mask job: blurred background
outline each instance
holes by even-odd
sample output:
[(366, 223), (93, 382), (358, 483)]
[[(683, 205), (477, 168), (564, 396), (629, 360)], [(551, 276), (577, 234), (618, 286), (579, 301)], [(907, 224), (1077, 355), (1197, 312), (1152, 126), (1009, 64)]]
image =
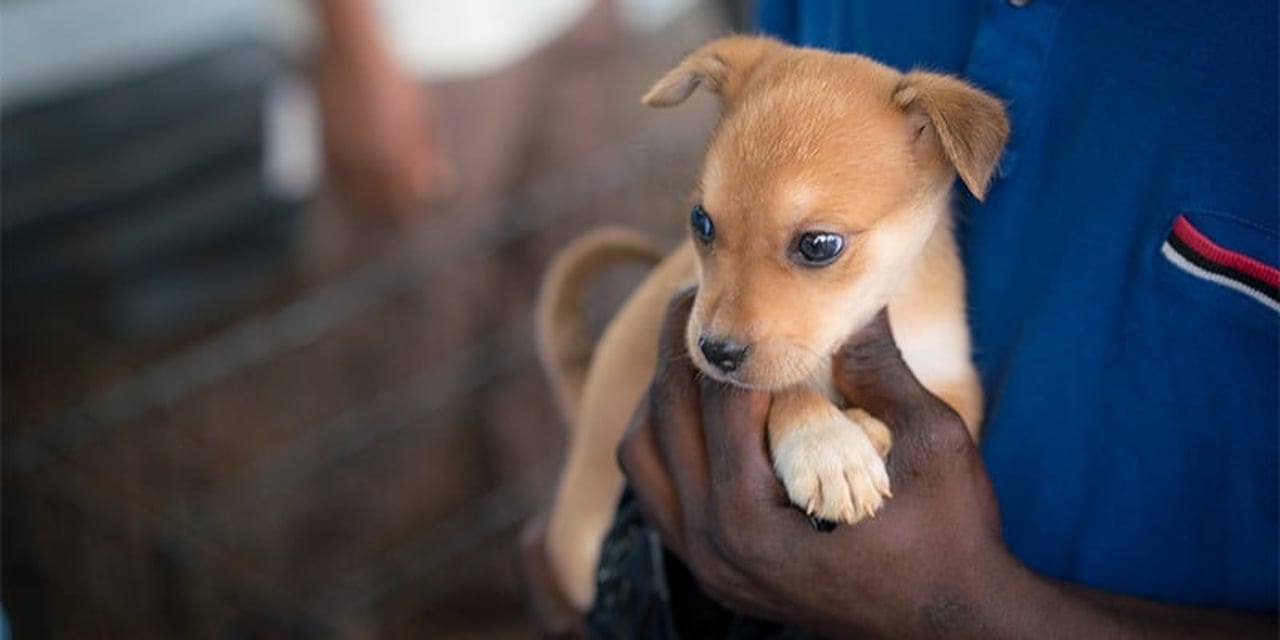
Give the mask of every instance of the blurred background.
[[(501, 638), (533, 635), (514, 570), (514, 539), (523, 522), (549, 502), (566, 434), (533, 355), (531, 308), (541, 272), (555, 249), (586, 229), (608, 223), (644, 228), (671, 246), (683, 233), (688, 194), (715, 105), (703, 95), (681, 109), (650, 113), (637, 100), (659, 74), (702, 41), (741, 27), (746, 2), (682, 0), (0, 0), (0, 266), (3, 342), (2, 587), (0, 598), (15, 638)], [(623, 272), (602, 280), (590, 296), (597, 327), (640, 275)]]

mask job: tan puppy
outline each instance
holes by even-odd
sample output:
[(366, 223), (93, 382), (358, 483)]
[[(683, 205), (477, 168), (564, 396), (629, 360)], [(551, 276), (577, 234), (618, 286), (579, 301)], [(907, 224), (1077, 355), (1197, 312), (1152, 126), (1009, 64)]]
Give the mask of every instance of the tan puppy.
[(663, 260), (620, 310), (590, 357), (581, 337), (576, 300), (583, 282), (605, 261), (653, 256), (642, 239), (617, 231), (597, 232), (576, 242), (556, 262), (546, 280), (539, 311), (540, 351), (564, 411), (576, 428), (547, 531), (547, 558), (571, 604), (585, 610), (594, 594), (594, 566), (622, 484), (613, 452), (653, 373), (658, 329), (669, 298), (684, 287), (698, 286), (687, 335), (688, 354), (699, 369), (719, 381), (772, 392), (768, 442), (777, 473), (793, 503), (821, 519), (851, 523), (876, 512), (891, 492), (883, 458), (890, 448), (890, 433), (878, 419), (855, 407), (843, 407), (831, 381), (831, 359), (843, 340), (888, 304), (894, 333), (906, 361), (924, 385), (958, 411), (974, 435), (981, 419), (982, 391), (972, 364), (964, 304), (964, 281), (950, 222), (950, 190), (956, 174), (973, 194), (982, 199), (1009, 131), (1004, 109), (996, 99), (955, 78), (924, 72), (902, 73), (863, 57), (794, 48), (763, 38), (729, 37), (704, 45), (660, 79), (643, 99), (657, 108), (679, 104), (701, 85), (719, 95), (722, 109), (694, 195), (692, 238)]

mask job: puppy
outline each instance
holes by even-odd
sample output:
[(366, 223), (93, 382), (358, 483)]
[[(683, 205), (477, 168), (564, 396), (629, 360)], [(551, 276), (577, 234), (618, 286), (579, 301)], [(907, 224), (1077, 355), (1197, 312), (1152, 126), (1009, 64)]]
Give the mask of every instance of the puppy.
[(964, 279), (950, 220), (950, 191), (956, 175), (976, 198), (982, 199), (1008, 134), (1008, 122), (1000, 101), (957, 79), (920, 70), (904, 74), (864, 57), (789, 47), (770, 39), (738, 36), (716, 40), (695, 51), (655, 83), (642, 101), (657, 108), (680, 104), (700, 85), (718, 96), (722, 107), (693, 196), (689, 239), (659, 263), (618, 312), (592, 354), (582, 337), (578, 297), (591, 274), (612, 260), (658, 260), (645, 239), (612, 229), (579, 239), (552, 264), (538, 304), (539, 351), (563, 412), (574, 427), (570, 449), (546, 532), (546, 558), (570, 604), (585, 611), (594, 595), (594, 566), (622, 484), (613, 452), (655, 369), (657, 332), (669, 299), (684, 287), (698, 287), (686, 337), (689, 357), (703, 373), (722, 382), (772, 392), (768, 442), (775, 469), (792, 502), (816, 518), (850, 524), (875, 513), (892, 493), (884, 462), (891, 445), (890, 431), (875, 417), (856, 407), (846, 407), (833, 389), (831, 362), (842, 342), (886, 305), (902, 356), (923, 384), (958, 412), (976, 438), (983, 394), (971, 360), (964, 304)]

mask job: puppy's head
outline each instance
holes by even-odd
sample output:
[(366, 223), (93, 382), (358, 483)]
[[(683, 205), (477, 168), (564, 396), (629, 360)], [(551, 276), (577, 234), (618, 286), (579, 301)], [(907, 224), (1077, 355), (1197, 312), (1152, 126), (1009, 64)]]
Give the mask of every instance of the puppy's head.
[(844, 339), (881, 309), (916, 262), (937, 224), (945, 224), (948, 194), (956, 175), (977, 198), (983, 198), (1009, 129), (1001, 102), (955, 78), (926, 72), (901, 73), (864, 57), (793, 48), (765, 38), (731, 37), (705, 44), (662, 77), (644, 97), (645, 104), (661, 107), (679, 104), (701, 85), (719, 96), (722, 114), (709, 143), (690, 218), (692, 236), (699, 255), (700, 283), (686, 338), (693, 361), (711, 377), (749, 387), (777, 390), (812, 378)]

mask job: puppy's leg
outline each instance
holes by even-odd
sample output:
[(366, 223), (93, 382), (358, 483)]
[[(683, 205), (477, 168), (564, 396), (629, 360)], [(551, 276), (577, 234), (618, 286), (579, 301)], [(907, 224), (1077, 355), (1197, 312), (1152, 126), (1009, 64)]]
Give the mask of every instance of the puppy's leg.
[(801, 386), (775, 393), (769, 419), (769, 438), (775, 469), (785, 488), (791, 501), (811, 515), (828, 521), (853, 523), (867, 516), (873, 516), (891, 494), (886, 467), (878, 449), (888, 450), (890, 433), (882, 423), (861, 410), (842, 411), (832, 404), (823, 393), (810, 387)]

